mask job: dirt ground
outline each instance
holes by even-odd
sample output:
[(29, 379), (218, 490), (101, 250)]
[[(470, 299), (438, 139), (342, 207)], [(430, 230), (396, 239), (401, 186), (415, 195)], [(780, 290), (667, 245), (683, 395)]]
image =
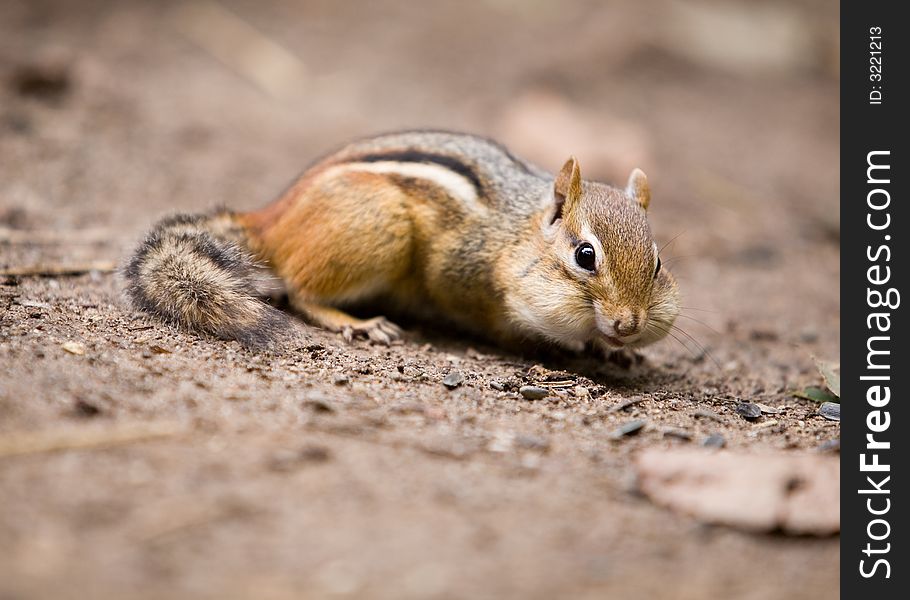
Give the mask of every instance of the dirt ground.
[[(838, 596), (838, 539), (747, 532), (705, 524), (655, 505), (636, 491), (633, 457), (644, 448), (699, 447), (710, 434), (722, 435), (728, 452), (829, 453), (840, 428), (791, 391), (821, 382), (810, 357), (836, 359), (839, 352), (837, 16), (827, 3), (565, 3), (534, 1), (336, 3), (226, 0), (222, 3), (8, 0), (0, 2), (0, 269), (65, 267), (82, 273), (0, 278), (0, 598), (502, 598), (827, 598)], [(384, 348), (303, 327), (300, 341), (270, 354), (250, 354), (237, 345), (178, 332), (129, 310), (110, 264), (121, 262), (154, 219), (173, 211), (199, 211), (218, 204), (249, 209), (273, 199), (310, 160), (356, 136), (418, 125), (467, 130), (494, 136), (549, 169), (574, 152), (587, 176), (622, 182), (632, 165), (644, 167), (653, 187), (652, 226), (685, 296), (679, 336), (644, 350), (645, 362), (627, 368), (592, 357), (511, 355), (477, 340), (411, 323), (404, 343)], [(521, 384), (560, 381), (551, 398), (530, 402), (515, 392)], [(733, 410), (741, 399), (785, 410), (748, 422)], [(648, 423), (636, 436), (612, 436), (615, 429), (638, 418)], [(441, 380), (456, 370), (465, 381), (451, 390)], [(261, 54), (239, 42), (270, 39)], [(281, 66), (263, 80), (263, 61)]]

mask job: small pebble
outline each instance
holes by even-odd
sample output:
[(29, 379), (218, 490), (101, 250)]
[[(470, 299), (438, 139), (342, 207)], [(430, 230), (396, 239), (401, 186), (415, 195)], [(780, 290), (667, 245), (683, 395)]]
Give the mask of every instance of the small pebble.
[(824, 402), (819, 409), (819, 414), (826, 419), (833, 421), (840, 421), (840, 404), (831, 402)]
[(58, 62), (44, 61), (21, 66), (13, 72), (12, 82), (14, 90), (21, 96), (52, 102), (57, 102), (63, 99), (71, 89), (73, 84), (71, 70), (68, 65)]
[(745, 419), (752, 420), (759, 418), (761, 416), (762, 412), (761, 408), (756, 404), (747, 402), (742, 402), (736, 406), (735, 411), (736, 413)]
[(550, 395), (549, 390), (538, 386), (527, 385), (520, 387), (519, 392), (526, 400), (537, 400), (542, 399)]
[(267, 461), (267, 467), (271, 470), (277, 472), (287, 472), (292, 471), (302, 466), (307, 463), (320, 463), (328, 461), (331, 457), (327, 448), (320, 446), (308, 446), (298, 450), (283, 449), (275, 452), (271, 455)]
[(687, 441), (691, 440), (692, 436), (688, 431), (677, 429), (668, 429), (663, 431), (663, 436), (682, 440)]
[(443, 380), (443, 385), (449, 389), (453, 389), (458, 387), (464, 382), (465, 378), (463, 374), (459, 371), (455, 370), (446, 375), (446, 376)]
[(545, 452), (550, 449), (550, 443), (547, 439), (532, 435), (520, 434), (515, 436), (513, 441), (514, 445), (520, 448)]
[(779, 340), (778, 335), (775, 331), (758, 329), (755, 329), (750, 332), (750, 339), (757, 341), (769, 341), (773, 342)]
[(489, 382), (489, 384), (492, 389), (499, 391), (505, 391), (507, 385), (501, 380), (496, 379)]
[(784, 412), (783, 410), (759, 403), (754, 404), (758, 406), (762, 413), (767, 414), (780, 414)]
[(806, 343), (813, 343), (817, 341), (819, 337), (818, 332), (812, 329), (803, 329), (799, 334), (799, 338), (801, 342)]
[(311, 398), (304, 401), (304, 406), (315, 412), (322, 413), (332, 413), (336, 412), (335, 407), (326, 399), (316, 397), (318, 398)]
[(637, 397), (629, 398), (625, 399), (618, 404), (613, 406), (609, 408), (607, 412), (611, 413), (621, 411), (644, 401), (646, 397), (638, 396)]
[(723, 448), (726, 444), (725, 440), (723, 436), (719, 434), (710, 434), (702, 441), (702, 446), (710, 448)]
[(625, 423), (611, 432), (610, 437), (613, 439), (619, 439), (625, 436), (634, 435), (640, 433), (647, 423), (645, 420), (639, 419)]
[(817, 449), (822, 452), (839, 452), (841, 444), (840, 443), (840, 439), (832, 439), (826, 441), (819, 445)]
[(63, 350), (71, 354), (78, 355), (85, 355), (85, 349), (84, 345), (78, 342), (72, 341), (67, 341), (61, 345)]
[(346, 374), (337, 374), (333, 379), (333, 384), (340, 386), (347, 385), (350, 381), (350, 377)]
[(75, 402), (74, 408), (77, 415), (83, 417), (94, 417), (98, 415), (102, 412), (98, 406), (90, 402), (80, 399)]

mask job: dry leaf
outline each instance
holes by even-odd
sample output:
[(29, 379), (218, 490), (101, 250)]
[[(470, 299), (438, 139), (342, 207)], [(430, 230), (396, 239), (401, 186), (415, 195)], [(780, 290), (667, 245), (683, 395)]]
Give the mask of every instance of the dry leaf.
[(840, 387), (839, 364), (823, 361), (813, 357), (818, 370), (824, 379), (828, 389), (839, 398), (840, 396)]

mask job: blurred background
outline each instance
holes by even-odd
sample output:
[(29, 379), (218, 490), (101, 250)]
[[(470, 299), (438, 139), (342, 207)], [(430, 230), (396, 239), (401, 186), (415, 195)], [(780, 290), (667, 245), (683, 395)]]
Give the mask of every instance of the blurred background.
[[(88, 416), (109, 427), (168, 418), (191, 423), (192, 434), (156, 445), (24, 457), (0, 463), (0, 588), (40, 590), (36, 597), (66, 597), (69, 581), (87, 582), (114, 597), (127, 588), (166, 598), (169, 583), (179, 580), (187, 597), (217, 591), (250, 597), (296, 597), (300, 580), (314, 574), (323, 590), (356, 596), (363, 582), (380, 597), (559, 596), (570, 590), (656, 597), (814, 598), (836, 594), (838, 541), (711, 531), (653, 508), (628, 494), (629, 456), (638, 447), (669, 444), (656, 427), (619, 448), (604, 437), (617, 415), (605, 407), (644, 391), (604, 386), (597, 406), (515, 408), (486, 388), (438, 389), (415, 377), (408, 388), (399, 377), (406, 359), (422, 369), (449, 369), (447, 352), (465, 353), (462, 345), (438, 352), (410, 343), (379, 357), (315, 331), (313, 353), (273, 363), (151, 324), (124, 308), (115, 278), (107, 276), (156, 218), (175, 211), (258, 207), (275, 198), (311, 161), (356, 137), (402, 128), (432, 127), (473, 132), (501, 140), (517, 154), (553, 171), (572, 153), (586, 176), (621, 185), (636, 165), (648, 174), (652, 190), (651, 221), (665, 264), (679, 278), (687, 314), (678, 323), (691, 337), (648, 348), (647, 417), (702, 433), (721, 427), (729, 447), (809, 450), (838, 432), (790, 397), (793, 387), (819, 383), (811, 355), (835, 359), (839, 349), (839, 4), (820, 0), (655, 0), (635, 2), (524, 0), (335, 2), (328, 0), (0, 0), (0, 269), (75, 266), (85, 277), (7, 279), (0, 287), (0, 360), (0, 433), (82, 426)], [(355, 437), (301, 435), (301, 380), (342, 407), (332, 419), (361, 418), (356, 426), (388, 444), (355, 445)], [(325, 371), (331, 358), (363, 360), (364, 368), (347, 374), (374, 400), (381, 417), (348, 402)], [(723, 404), (741, 397), (791, 407), (776, 429), (752, 427)], [(281, 453), (314, 436), (331, 451), (324, 470), (289, 470)], [(496, 436), (523, 428), (546, 441), (506, 452)], [(492, 376), (512, 376), (514, 365), (460, 356)], [(194, 511), (213, 502), (229, 516), (211, 525)], [(724, 411), (723, 422), (689, 417), (689, 405)], [(389, 398), (421, 406), (392, 411)], [(537, 471), (518, 461), (541, 455)], [(457, 450), (435, 449), (438, 438)]]

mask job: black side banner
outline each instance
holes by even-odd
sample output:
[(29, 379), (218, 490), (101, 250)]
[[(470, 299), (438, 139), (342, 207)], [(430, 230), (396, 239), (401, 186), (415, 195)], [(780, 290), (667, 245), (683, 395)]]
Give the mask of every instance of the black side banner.
[(841, 577), (843, 598), (904, 599), (910, 575), (905, 556), (908, 542), (907, 518), (910, 502), (898, 489), (908, 489), (906, 464), (910, 439), (910, 414), (906, 402), (910, 377), (906, 348), (908, 341), (904, 302), (910, 262), (906, 262), (910, 219), (906, 208), (910, 177), (907, 132), (909, 101), (906, 82), (910, 63), (910, 22), (899, 17), (903, 3), (849, 1), (841, 3), (841, 98), (842, 348)]

